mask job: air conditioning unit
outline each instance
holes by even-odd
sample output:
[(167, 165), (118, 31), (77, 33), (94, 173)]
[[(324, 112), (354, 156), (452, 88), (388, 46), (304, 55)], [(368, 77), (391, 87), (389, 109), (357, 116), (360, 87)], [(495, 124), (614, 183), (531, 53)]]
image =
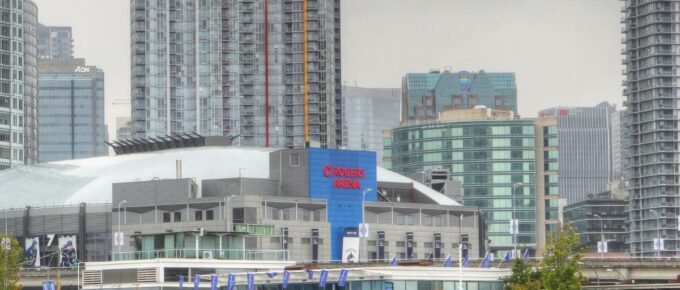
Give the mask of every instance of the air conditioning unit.
[(203, 251), (202, 256), (203, 259), (213, 259), (213, 252), (211, 251)]

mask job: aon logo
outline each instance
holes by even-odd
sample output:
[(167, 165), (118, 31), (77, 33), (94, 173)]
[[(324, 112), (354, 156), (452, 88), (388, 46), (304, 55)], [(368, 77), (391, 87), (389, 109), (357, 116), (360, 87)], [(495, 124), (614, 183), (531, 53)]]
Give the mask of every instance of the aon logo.
[(75, 70), (75, 72), (84, 73), (90, 72), (90, 68), (89, 67), (77, 66)]

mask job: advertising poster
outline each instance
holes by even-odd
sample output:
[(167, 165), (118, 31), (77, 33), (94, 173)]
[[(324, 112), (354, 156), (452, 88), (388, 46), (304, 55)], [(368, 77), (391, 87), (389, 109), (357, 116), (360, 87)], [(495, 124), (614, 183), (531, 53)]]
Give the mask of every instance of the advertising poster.
[(281, 228), (281, 236), (282, 234), (281, 242), (281, 246), (283, 250), (288, 250), (288, 229), (287, 227), (285, 228)]
[(38, 236), (37, 237), (29, 238), (25, 239), (25, 249), (24, 256), (26, 260), (26, 267), (41, 267), (40, 256), (40, 245)]
[(319, 230), (317, 229), (312, 229), (312, 241), (311, 239), (312, 245), (312, 259), (314, 262), (318, 261), (319, 253)]
[(78, 263), (77, 254), (77, 245), (76, 236), (63, 236), (58, 238), (59, 251), (60, 267), (70, 267), (74, 266)]
[(413, 253), (414, 239), (413, 232), (407, 232), (406, 235), (406, 249), (407, 259), (412, 259), (413, 257)]
[(344, 232), (343, 238), (342, 259), (342, 263), (354, 263), (359, 262), (359, 249), (360, 245), (359, 230), (356, 228), (346, 228)]
[(434, 258), (437, 259), (441, 258), (441, 233), (435, 233), (434, 236)]

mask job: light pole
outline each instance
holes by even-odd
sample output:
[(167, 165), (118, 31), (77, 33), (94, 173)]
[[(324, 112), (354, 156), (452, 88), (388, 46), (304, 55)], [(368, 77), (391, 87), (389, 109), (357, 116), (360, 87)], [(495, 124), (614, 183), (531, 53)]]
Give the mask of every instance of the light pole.
[(458, 271), (459, 285), (459, 290), (463, 290), (462, 273), (463, 255), (463, 251), (462, 234), (461, 230), (464, 217), (464, 214), (461, 213), (459, 221), (458, 234), (459, 232), (459, 243), (458, 247), (459, 259)]
[(122, 247), (122, 240), (124, 239), (121, 239), (122, 232), (121, 231), (121, 208), (123, 204), (127, 203), (127, 200), (123, 200), (118, 203), (118, 235), (116, 243), (118, 244), (119, 255), (121, 255)]
[[(365, 222), (365, 195), (373, 190), (371, 188), (367, 188), (362, 191), (362, 227), (359, 231), (364, 231), (366, 227)], [(363, 240), (364, 255), (363, 256), (365, 260), (369, 260), (367, 258), (367, 251), (366, 246), (367, 248), (366, 237), (367, 232), (364, 232), (360, 234), (362, 234)], [(360, 253), (359, 261), (363, 261), (361, 259), (361, 250)]]
[(245, 168), (239, 168), (239, 184), (240, 186), (239, 190), (239, 195), (243, 195), (243, 188), (242, 171), (247, 169)]
[[(519, 188), (523, 187), (523, 183), (520, 182), (518, 183), (513, 184), (512, 196), (511, 200), (512, 204), (512, 217), (511, 226), (513, 237), (513, 258), (517, 257), (518, 256), (517, 249), (517, 236), (519, 229), (519, 223), (517, 218), (516, 220), (515, 209), (515, 197), (517, 188)], [(515, 225), (516, 223), (517, 227), (515, 229)]]
[(658, 243), (657, 252), (657, 258), (660, 258), (661, 241), (660, 239), (659, 220), (659, 215), (657, 211), (653, 209), (650, 209), (649, 211), (655, 214), (657, 218), (656, 220), (657, 236)]
[(605, 242), (603, 228), (603, 221), (602, 217), (597, 214), (592, 215), (600, 220), (600, 231), (602, 247), (601, 256), (601, 260), (603, 260), (604, 256)]

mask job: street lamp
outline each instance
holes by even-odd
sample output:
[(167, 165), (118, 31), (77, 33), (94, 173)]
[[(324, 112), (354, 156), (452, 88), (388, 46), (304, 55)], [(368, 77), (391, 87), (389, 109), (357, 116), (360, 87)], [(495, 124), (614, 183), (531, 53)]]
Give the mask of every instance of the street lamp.
[(603, 218), (597, 214), (592, 215), (600, 220), (600, 231), (602, 247), (601, 255), (601, 259), (605, 258), (604, 257), (604, 244), (605, 242), (603, 228)]
[[(515, 209), (515, 200), (516, 190), (519, 188), (523, 187), (523, 183), (519, 182), (514, 184), (513, 185), (512, 196), (511, 200), (512, 204), (512, 217), (511, 226), (513, 237), (513, 258), (517, 257), (518, 256), (517, 249), (517, 234), (519, 230), (519, 223), (517, 218), (516, 220)], [(516, 223), (517, 227), (515, 229), (515, 225)]]
[(123, 204), (127, 203), (127, 200), (123, 200), (118, 203), (118, 235), (116, 243), (118, 244), (119, 256), (122, 249), (122, 243), (121, 234), (122, 236), (121, 227), (121, 208)]
[(617, 274), (622, 281), (625, 281), (626, 280), (624, 275), (619, 271), (611, 268), (607, 268), (606, 271), (609, 272), (613, 272), (617, 273)]
[[(364, 231), (366, 227), (365, 222), (365, 198), (366, 194), (372, 191), (372, 188), (367, 188), (362, 191), (362, 227), (359, 231)], [(368, 260), (367, 257), (367, 251), (366, 246), (367, 248), (366, 237), (366, 233), (364, 232), (360, 234), (362, 234), (363, 240), (364, 255), (364, 259)], [(359, 261), (361, 261), (361, 250), (360, 253)]]
[(658, 247), (657, 248), (657, 258), (660, 258), (661, 241), (660, 238), (659, 219), (659, 214), (656, 210), (652, 209), (649, 210), (649, 211), (655, 214), (657, 218), (656, 222), (657, 232)]

